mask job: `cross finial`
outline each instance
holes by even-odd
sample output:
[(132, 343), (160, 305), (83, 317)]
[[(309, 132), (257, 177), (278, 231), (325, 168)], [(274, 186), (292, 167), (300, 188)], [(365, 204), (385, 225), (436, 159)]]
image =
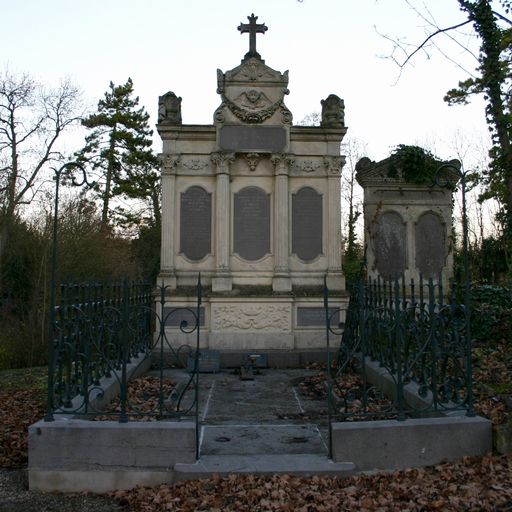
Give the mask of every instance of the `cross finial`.
[(248, 16), (249, 24), (239, 23), (238, 30), (242, 33), (249, 33), (249, 51), (244, 58), (255, 57), (261, 59), (261, 57), (256, 50), (256, 34), (260, 33), (264, 34), (269, 28), (264, 24), (256, 24), (258, 17), (253, 14), (250, 15), (252, 16)]

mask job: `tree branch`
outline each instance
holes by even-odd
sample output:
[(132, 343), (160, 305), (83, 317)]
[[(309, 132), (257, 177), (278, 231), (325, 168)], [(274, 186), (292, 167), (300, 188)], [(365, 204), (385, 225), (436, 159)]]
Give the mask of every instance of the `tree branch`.
[(406, 52), (407, 58), (401, 63), (397, 62), (401, 69), (409, 62), (414, 55), (424, 48), (429, 41), (436, 36), (442, 33), (445, 33), (454, 30), (471, 23), (471, 20), (467, 20), (463, 22), (444, 28), (440, 28), (436, 30), (432, 33), (428, 35), (412, 53), (408, 54)]

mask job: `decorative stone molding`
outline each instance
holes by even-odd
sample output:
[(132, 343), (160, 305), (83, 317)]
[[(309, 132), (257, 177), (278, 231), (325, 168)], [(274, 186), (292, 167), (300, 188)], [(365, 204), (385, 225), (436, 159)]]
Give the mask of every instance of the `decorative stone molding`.
[(158, 124), (180, 125), (182, 124), (181, 105), (182, 98), (177, 96), (174, 92), (170, 91), (159, 97), (158, 110)]
[(329, 157), (324, 157), (324, 166), (326, 167), (328, 174), (340, 175), (343, 167), (345, 163), (345, 156), (331, 156)]
[(322, 110), (321, 121), (320, 126), (326, 128), (344, 128), (344, 100), (333, 94), (330, 94), (325, 100), (321, 100)]
[(231, 152), (216, 152), (212, 153), (210, 157), (215, 166), (216, 166), (217, 174), (229, 174), (229, 167), (231, 163), (235, 160), (235, 154)]
[(190, 170), (199, 170), (203, 169), (208, 166), (208, 162), (204, 160), (196, 159), (190, 159), (183, 162), (182, 165)]
[(162, 174), (167, 174), (167, 175), (176, 173), (176, 169), (178, 165), (181, 161), (181, 155), (177, 154), (161, 154), (157, 156), (162, 166)]
[(317, 171), (321, 166), (319, 162), (312, 160), (302, 160), (304, 161), (300, 161), (295, 164), (295, 168), (300, 171), (303, 172), (309, 173)]
[(261, 155), (258, 153), (248, 153), (244, 155), (244, 156), (247, 163), (251, 172), (255, 171), (261, 159)]
[(252, 331), (265, 332), (290, 332), (291, 326), (291, 306), (279, 304), (230, 304), (228, 305), (212, 305), (212, 331), (219, 331), (228, 330), (232, 332), (248, 332)]
[(275, 170), (275, 174), (278, 175), (283, 174), (288, 175), (290, 167), (294, 163), (295, 159), (294, 155), (282, 153), (271, 154), (271, 161), (274, 166)]
[[(236, 117), (245, 123), (254, 124), (261, 123), (272, 116), (282, 105), (282, 99), (266, 107), (257, 110), (245, 108), (230, 100), (223, 94), (221, 95), (223, 102)], [(257, 91), (249, 91), (249, 93), (257, 93)], [(240, 101), (241, 96), (234, 101)], [(246, 98), (249, 94), (244, 93)]]

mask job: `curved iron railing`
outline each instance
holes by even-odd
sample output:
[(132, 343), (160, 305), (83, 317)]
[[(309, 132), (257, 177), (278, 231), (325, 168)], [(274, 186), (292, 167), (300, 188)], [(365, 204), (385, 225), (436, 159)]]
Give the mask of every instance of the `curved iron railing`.
[[(407, 286), (404, 280), (385, 281), (380, 279), (361, 280), (352, 293), (342, 329), (333, 323), (334, 314), (326, 315), (327, 336), (338, 336), (339, 345), (336, 363), (330, 366), (328, 387), (329, 407), (333, 417), (343, 421), (384, 418), (403, 420), (407, 417), (442, 413), (446, 411), (463, 410), (470, 416), (474, 415), (472, 394), (471, 341), (468, 327), (469, 317), (468, 308), (457, 300), (462, 293), (453, 282), (447, 294), (442, 285), (442, 278), (435, 284), (431, 278), (427, 282), (421, 278), (418, 284), (411, 281)], [(358, 375), (354, 387), (347, 383), (347, 374)]]
[[(97, 285), (61, 285), (59, 305), (55, 307), (49, 358), (47, 421), (52, 421), (55, 414), (73, 415), (118, 419), (121, 423), (133, 419), (158, 419), (181, 418), (188, 415), (195, 416), (197, 428), (198, 416), (198, 368), (200, 329), (200, 308), (202, 297), (202, 285), (199, 277), (196, 289), (196, 302), (193, 307), (165, 307), (167, 286), (157, 286), (157, 297), (150, 286), (125, 283), (111, 286)], [(157, 380), (152, 387), (150, 396), (143, 390), (142, 396), (130, 388), (130, 377), (136, 375), (148, 364), (152, 353), (160, 356), (151, 358), (157, 367)], [(178, 388), (167, 381), (165, 371), (170, 356), (174, 365), (190, 369), (186, 382)], [(179, 332), (195, 336), (193, 345), (184, 344), (178, 345), (170, 336), (167, 326), (173, 317), (178, 317)], [(184, 405), (184, 396), (190, 390), (193, 397)], [(193, 361), (191, 369), (189, 360)]]

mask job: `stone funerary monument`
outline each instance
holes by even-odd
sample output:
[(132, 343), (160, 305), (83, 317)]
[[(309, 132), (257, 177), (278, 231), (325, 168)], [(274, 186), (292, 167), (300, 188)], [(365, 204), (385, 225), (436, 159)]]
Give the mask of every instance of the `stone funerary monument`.
[[(239, 66), (226, 72), (217, 71), (217, 91), (221, 99), (211, 125), (182, 125), (181, 99), (171, 91), (159, 98), (158, 131), (163, 141), (162, 164), (162, 242), (160, 282), (168, 286), (166, 307), (193, 305), (193, 290), (199, 271), (206, 291), (201, 310), (202, 344), (211, 349), (291, 350), (325, 347), (322, 287), (325, 274), (330, 291), (334, 292), (333, 307), (341, 307), (347, 300), (341, 268), (342, 256), (340, 216), (340, 173), (345, 160), (340, 154), (340, 144), (346, 132), (343, 100), (332, 94), (322, 102), (322, 123), (315, 127), (293, 126), (291, 113), (283, 102), (288, 90), (288, 71), (282, 73), (267, 66), (256, 50), (256, 35), (268, 29), (252, 15), (237, 28), (243, 33), (249, 33), (249, 50)], [(166, 326), (179, 339), (179, 318), (173, 317)]]

